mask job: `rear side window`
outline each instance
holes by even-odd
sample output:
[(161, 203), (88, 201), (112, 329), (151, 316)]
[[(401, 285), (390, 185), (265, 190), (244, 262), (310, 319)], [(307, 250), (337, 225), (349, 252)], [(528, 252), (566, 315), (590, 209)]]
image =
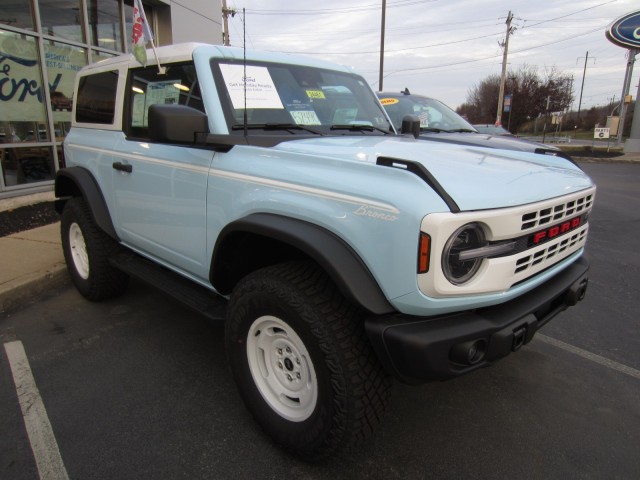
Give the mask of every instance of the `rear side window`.
[(117, 89), (118, 75), (118, 71), (109, 71), (82, 77), (79, 82), (77, 98), (76, 115), (76, 121), (84, 123), (107, 124), (113, 124), (115, 111)]
[(130, 136), (138, 138), (148, 138), (148, 111), (150, 106), (156, 104), (177, 104), (189, 106), (203, 112), (204, 108), (195, 69), (193, 63), (164, 65), (166, 70), (164, 74), (159, 74), (157, 66), (151, 66), (130, 71), (126, 90), (128, 115), (127, 129)]

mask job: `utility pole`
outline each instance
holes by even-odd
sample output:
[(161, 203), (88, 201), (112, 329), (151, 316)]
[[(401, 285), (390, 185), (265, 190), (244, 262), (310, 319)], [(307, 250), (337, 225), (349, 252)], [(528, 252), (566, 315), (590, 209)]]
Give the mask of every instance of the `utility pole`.
[(383, 91), (383, 79), (384, 57), (384, 51), (385, 29), (386, 3), (386, 0), (382, 0), (381, 28), (381, 33), (380, 56), (379, 79), (379, 91)]
[(222, 0), (222, 5), (223, 23), (224, 27), (223, 36), (223, 44), (226, 46), (230, 46), (230, 40), (228, 20), (228, 16), (230, 15), (234, 17), (237, 10), (228, 8), (226, 0)]
[(501, 125), (501, 121), (504, 97), (504, 93), (506, 77), (507, 62), (509, 39), (509, 37), (512, 31), (511, 26), (511, 22), (513, 18), (512, 12), (510, 10), (506, 22), (507, 27), (506, 30), (506, 36), (504, 44), (503, 60), (502, 65), (502, 71), (500, 87), (499, 93), (497, 114), (496, 119), (496, 125)]
[[(588, 59), (589, 52), (587, 51), (586, 53), (584, 67), (583, 71), (582, 84), (580, 93), (578, 111), (577, 113), (578, 121), (580, 120), (581, 103), (583, 94), (584, 84), (586, 74), (586, 70)], [(595, 58), (593, 58), (593, 59), (595, 63)]]
[(547, 96), (546, 108), (545, 115), (545, 119), (543, 127), (543, 136), (542, 143), (544, 143), (546, 138), (546, 132), (547, 120), (550, 107), (550, 96)]

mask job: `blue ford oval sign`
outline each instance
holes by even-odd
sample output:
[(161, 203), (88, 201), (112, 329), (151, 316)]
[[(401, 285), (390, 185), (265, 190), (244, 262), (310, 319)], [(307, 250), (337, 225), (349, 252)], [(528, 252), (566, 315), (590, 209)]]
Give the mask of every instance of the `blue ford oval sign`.
[(640, 11), (636, 11), (623, 16), (614, 22), (606, 33), (606, 37), (613, 43), (624, 48), (635, 49), (640, 49)]

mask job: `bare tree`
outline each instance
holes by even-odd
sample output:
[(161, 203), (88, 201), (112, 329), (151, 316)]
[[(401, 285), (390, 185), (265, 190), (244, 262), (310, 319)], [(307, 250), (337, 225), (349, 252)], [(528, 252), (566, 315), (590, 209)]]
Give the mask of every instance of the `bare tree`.
[[(572, 101), (571, 89), (572, 81), (571, 76), (562, 74), (554, 67), (546, 71), (542, 77), (535, 66), (523, 65), (516, 72), (508, 71), (505, 92), (512, 95), (510, 111), (503, 116), (503, 126), (508, 126), (512, 132), (517, 132), (519, 127), (531, 119), (554, 112), (562, 112), (568, 109)], [(498, 103), (498, 96), (500, 80), (499, 75), (490, 75), (468, 91), (466, 102), (456, 110), (473, 123), (493, 123)]]

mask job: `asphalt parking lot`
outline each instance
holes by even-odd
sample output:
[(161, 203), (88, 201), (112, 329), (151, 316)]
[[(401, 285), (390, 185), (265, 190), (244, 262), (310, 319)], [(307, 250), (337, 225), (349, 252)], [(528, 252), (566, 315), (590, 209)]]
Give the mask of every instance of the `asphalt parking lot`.
[[(87, 479), (266, 478), (334, 479), (469, 478), (640, 478), (640, 332), (636, 304), (640, 279), (640, 255), (637, 248), (640, 231), (639, 165), (584, 164), (599, 186), (587, 250), (593, 263), (586, 301), (553, 320), (527, 346), (492, 367), (452, 381), (413, 387), (395, 384), (392, 406), (376, 435), (359, 451), (315, 465), (305, 464), (280, 451), (252, 422), (235, 390), (224, 356), (222, 329), (137, 281), (123, 297), (105, 303), (87, 303), (72, 287), (63, 287), (0, 320), (0, 447), (0, 479), (38, 479), (37, 451), (22, 419), (43, 409), (53, 438), (47, 438), (46, 429), (38, 423), (46, 454), (45, 463), (57, 478)], [(21, 383), (17, 392), (15, 379), (28, 380), (25, 363), (35, 384)]]

